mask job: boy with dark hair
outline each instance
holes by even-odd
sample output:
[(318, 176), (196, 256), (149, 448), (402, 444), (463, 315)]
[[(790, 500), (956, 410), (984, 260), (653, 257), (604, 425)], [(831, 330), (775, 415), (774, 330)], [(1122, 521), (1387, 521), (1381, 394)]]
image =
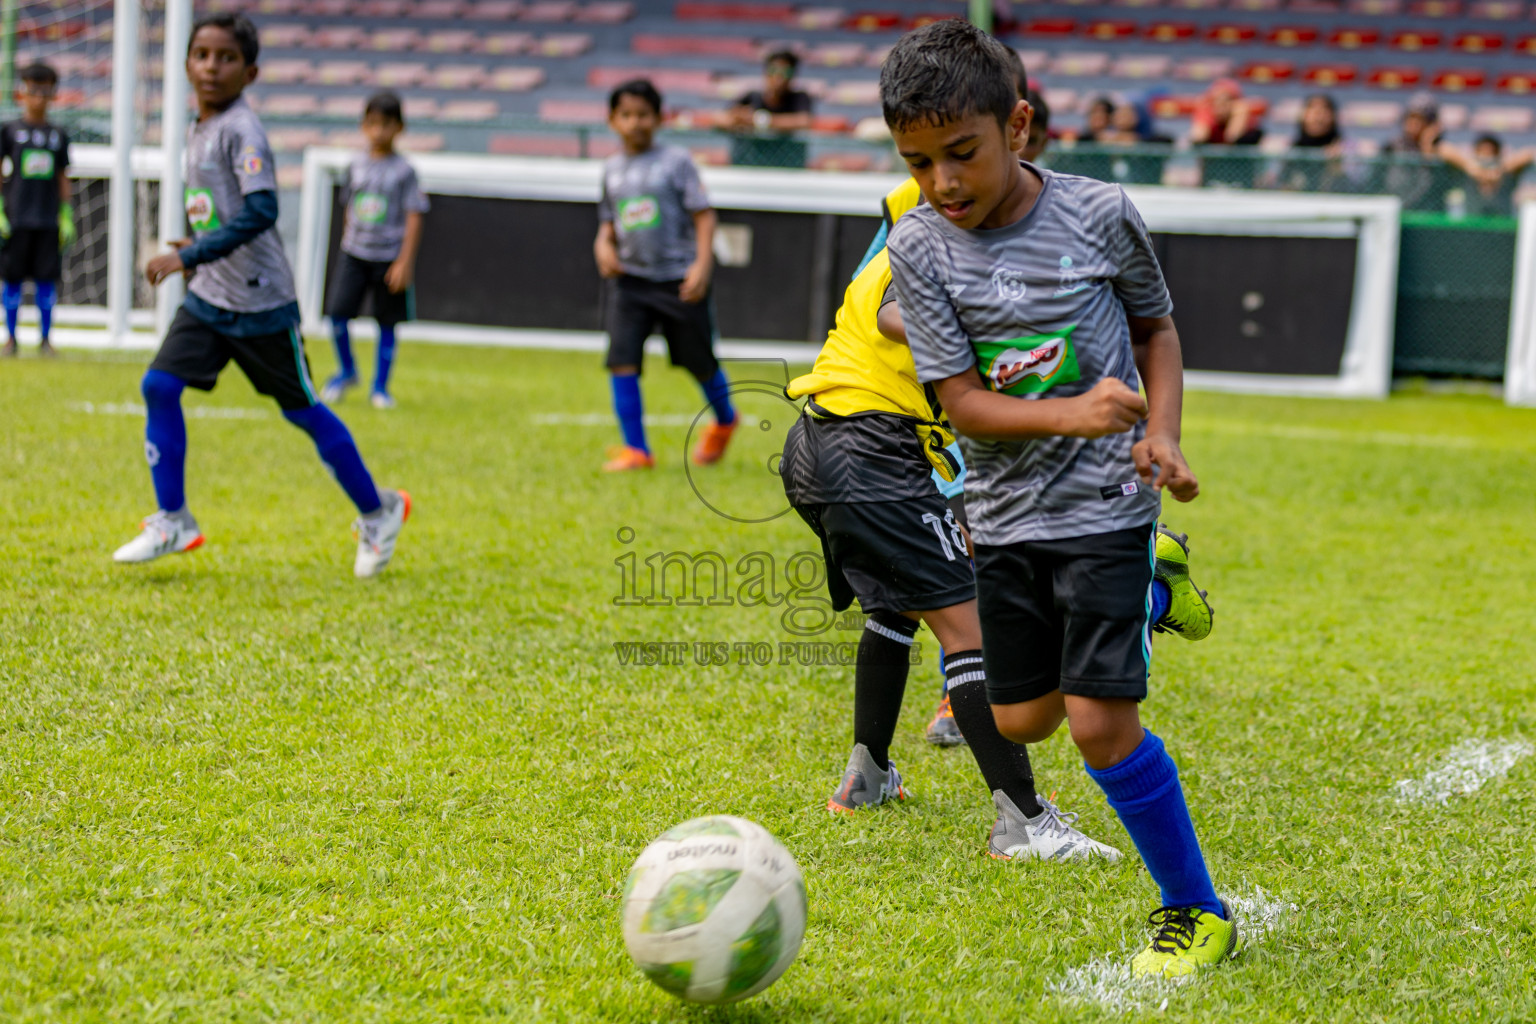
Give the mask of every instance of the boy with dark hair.
[(0, 305), (4, 308), (7, 336), (2, 355), (17, 355), (17, 325), (24, 281), (33, 280), (40, 325), (40, 354), (51, 356), (55, 353), (50, 341), (52, 316), (62, 271), (62, 251), (75, 241), (76, 231), (67, 168), (69, 160), (68, 134), (48, 121), (48, 109), (59, 79), (53, 67), (38, 62), (21, 70), (16, 98), (24, 117), (0, 127), (0, 159), (8, 160), (10, 169), (0, 193), (0, 234), (4, 247), (0, 254)]
[(212, 391), (222, 370), (234, 359), (258, 392), (274, 397), (286, 418), (311, 436), (323, 461), (358, 509), (355, 576), (376, 576), (389, 562), (411, 505), (404, 491), (377, 489), (346, 427), (315, 396), (298, 327), (300, 319), (292, 274), (275, 227), (277, 218), (276, 178), (272, 152), (260, 121), (241, 94), (258, 76), (259, 43), (256, 28), (244, 15), (219, 12), (194, 22), (185, 65), (197, 101), (198, 117), (187, 138), (186, 213), (195, 237), (171, 243), (176, 251), (156, 256), (146, 266), (146, 278), (156, 286), (176, 272), (190, 277), (188, 294), (142, 382), (147, 414), (145, 449), (160, 509), (143, 522), (142, 533), (113, 554), (117, 562), (136, 563), (198, 548), (204, 539), (186, 505), (184, 475), (187, 440), (180, 395), (186, 386)]
[(397, 324), (414, 318), (414, 267), (421, 240), (423, 216), (431, 207), (409, 162), (394, 150), (395, 140), (405, 127), (399, 95), (385, 89), (368, 98), (360, 127), (369, 144), (368, 152), (352, 161), (342, 196), (344, 228), (327, 311), (340, 368), (322, 391), (322, 400), (333, 405), (359, 382), (349, 338), (348, 321), (359, 315), (365, 294), (370, 296), (379, 331), (371, 404), (383, 410), (395, 406), (387, 388), (395, 353)]
[(737, 422), (727, 379), (714, 354), (715, 327), (711, 285), (716, 217), (688, 152), (678, 147), (654, 145), (654, 134), (661, 122), (662, 98), (650, 81), (638, 79), (618, 85), (609, 96), (609, 124), (624, 144), (604, 165), (594, 255), (600, 274), (611, 281), (607, 318), (610, 341), (607, 363), (611, 376), (612, 399), (625, 444), (611, 451), (603, 471), (614, 472), (652, 468), (655, 462), (645, 436), (639, 379), (646, 338), (658, 327), (667, 341), (672, 365), (684, 367), (696, 377), (717, 420), (705, 428), (692, 457), (696, 465), (712, 464), (722, 458)]
[(1045, 740), (1066, 720), (1091, 776), (1105, 792), (1163, 894), (1152, 941), (1131, 963), (1134, 974), (1176, 977), (1219, 962), (1237, 950), (1237, 928), (1212, 885), (1172, 760), (1157, 737), (1141, 727), (1138, 704), (1147, 695), (1159, 491), (1192, 501), (1199, 487), (1179, 448), (1183, 369), (1168, 293), (1141, 218), (1117, 185), (1037, 169), (1014, 155), (1029, 129), (1030, 111), (1009, 82), (1005, 48), (962, 21), (942, 21), (903, 36), (881, 67), (881, 105), (897, 146), (928, 202), (902, 218), (890, 234), (889, 257), (918, 379), (930, 384), (961, 438), (968, 468), (966, 496), (974, 547), (986, 686), (1001, 734), (1021, 743)]

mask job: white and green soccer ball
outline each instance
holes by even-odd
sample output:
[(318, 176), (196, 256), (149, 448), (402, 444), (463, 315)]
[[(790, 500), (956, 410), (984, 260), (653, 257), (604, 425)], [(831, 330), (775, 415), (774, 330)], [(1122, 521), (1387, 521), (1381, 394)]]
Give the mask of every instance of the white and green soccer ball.
[(806, 896), (799, 866), (785, 848), (765, 828), (731, 815), (691, 819), (667, 831), (641, 853), (630, 870), (623, 897), (623, 935), (630, 956), (651, 981), (674, 996), (700, 1003), (728, 1003), (754, 995), (771, 985), (792, 963), (802, 942), (806, 918)]

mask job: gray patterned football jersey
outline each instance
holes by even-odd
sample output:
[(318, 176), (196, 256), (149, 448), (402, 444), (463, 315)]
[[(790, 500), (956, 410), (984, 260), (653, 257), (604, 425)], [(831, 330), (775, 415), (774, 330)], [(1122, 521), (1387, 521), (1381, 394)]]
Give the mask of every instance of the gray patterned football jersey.
[(619, 260), (625, 273), (658, 282), (684, 279), (696, 256), (696, 235), (692, 215), (711, 206), (689, 152), (676, 146), (657, 146), (633, 157), (621, 151), (605, 161), (601, 196), (598, 209), (599, 221), (614, 223)]
[[(242, 210), (245, 194), (277, 190), (275, 161), (263, 127), (244, 97), (239, 98), (221, 113), (192, 125), (185, 149), (185, 202), (188, 222), (195, 239), (230, 223)], [(293, 277), (275, 225), (226, 256), (197, 267), (187, 290), (213, 306), (238, 313), (262, 312), (296, 301)]]
[(398, 257), (404, 240), (407, 213), (428, 213), (430, 204), (410, 163), (397, 153), (380, 159), (364, 153), (350, 164), (343, 198), (346, 211), (346, 224), (341, 245), (341, 250), (363, 261), (393, 261)]
[[(958, 228), (930, 206), (917, 206), (899, 221), (889, 237), (890, 260), (919, 380), (930, 383), (976, 368), (987, 388), (1025, 401), (1079, 395), (1111, 375), (1138, 389), (1127, 316), (1161, 317), (1173, 308), (1144, 223), (1119, 186), (1025, 166), (1043, 179), (1043, 190), (1028, 215), (1012, 225), (985, 231)], [(975, 540), (991, 545), (1086, 536), (1143, 525), (1157, 518), (1160, 506), (1157, 492), (1139, 482), (1130, 448), (1145, 435), (1144, 422), (1129, 433), (1094, 439), (1063, 437), (1007, 442), (960, 439), (968, 472), (964, 494)]]

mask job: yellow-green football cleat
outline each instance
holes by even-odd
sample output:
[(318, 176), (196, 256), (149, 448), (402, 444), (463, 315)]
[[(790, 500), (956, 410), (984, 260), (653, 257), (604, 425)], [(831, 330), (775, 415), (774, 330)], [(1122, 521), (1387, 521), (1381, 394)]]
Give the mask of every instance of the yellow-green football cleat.
[(1133, 977), (1181, 978), (1195, 973), (1198, 969), (1215, 965), (1237, 953), (1239, 944), (1238, 931), (1230, 906), (1222, 902), (1226, 920), (1198, 907), (1163, 907), (1149, 915), (1148, 922), (1158, 928), (1147, 948), (1133, 958), (1131, 968)]
[(1192, 582), (1189, 572), (1189, 553), (1187, 534), (1176, 534), (1160, 523), (1156, 531), (1155, 563), (1154, 576), (1169, 586), (1170, 602), (1167, 612), (1153, 627), (1155, 631), (1176, 634), (1188, 640), (1196, 641), (1206, 638), (1213, 629), (1214, 611), (1207, 599), (1207, 594)]

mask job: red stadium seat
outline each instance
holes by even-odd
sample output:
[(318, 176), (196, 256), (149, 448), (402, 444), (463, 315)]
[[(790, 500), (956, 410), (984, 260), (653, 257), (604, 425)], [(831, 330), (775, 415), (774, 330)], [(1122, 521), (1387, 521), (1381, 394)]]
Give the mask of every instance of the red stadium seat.
[(1402, 7), (1402, 0), (1349, 0), (1347, 10), (1352, 14), (1366, 15), (1382, 17), (1398, 15)]
[(500, 107), (496, 102), (489, 100), (466, 100), (451, 100), (442, 105), (439, 112), (439, 118), (446, 122), (478, 123), (492, 121), (500, 115)]
[(464, 19), (484, 21), (508, 21), (516, 19), (522, 10), (522, 3), (517, 0), (479, 0), (467, 9), (464, 15)]
[(1370, 85), (1383, 89), (1405, 89), (1417, 87), (1422, 80), (1422, 73), (1420, 69), (1410, 66), (1387, 66), (1374, 68), (1366, 79)]
[(1409, 13), (1415, 17), (1434, 18), (1454, 18), (1459, 17), (1462, 11), (1462, 3), (1458, 0), (1414, 0), (1409, 7)]
[(1147, 9), (1159, 6), (1163, 0), (1111, 0), (1111, 5), (1118, 7), (1140, 9)]
[(1235, 11), (1254, 12), (1264, 12), (1278, 9), (1281, 5), (1279, 0), (1233, 0), (1229, 8)]
[(1342, 105), (1339, 114), (1340, 122), (1347, 127), (1386, 128), (1397, 126), (1402, 116), (1403, 106), (1396, 101), (1351, 101)]
[(302, 48), (310, 42), (312, 32), (309, 26), (299, 23), (270, 23), (260, 28), (260, 41), (264, 50), (294, 48)]
[(373, 84), (373, 70), (371, 64), (365, 61), (343, 60), (332, 60), (319, 62), (311, 79), (312, 84), (337, 85), (366, 85)]
[(1161, 43), (1183, 42), (1192, 40), (1198, 35), (1198, 26), (1193, 23), (1187, 22), (1157, 21), (1148, 24), (1144, 31), (1144, 38)]
[(898, 12), (859, 12), (848, 17), (844, 22), (842, 27), (850, 31), (871, 32), (881, 32), (893, 30), (903, 25), (906, 19)]
[(432, 86), (440, 89), (452, 91), (467, 91), (479, 88), (485, 80), (485, 70), (483, 66), (472, 64), (447, 64), (436, 67), (431, 73), (429, 81)]
[(1225, 45), (1236, 45), (1252, 43), (1257, 37), (1258, 33), (1256, 26), (1250, 24), (1228, 23), (1212, 25), (1205, 34), (1206, 41)]
[(396, 53), (417, 48), (422, 40), (421, 33), (414, 29), (391, 29), (378, 30), (372, 33), (363, 45), (365, 49), (388, 53)]
[(1139, 55), (1119, 58), (1111, 66), (1109, 73), (1113, 77), (1137, 79), (1162, 79), (1167, 77), (1172, 64), (1172, 58), (1165, 55)]
[(1290, 0), (1286, 7), (1289, 11), (1300, 14), (1315, 15), (1326, 15), (1335, 14), (1340, 11), (1340, 0)]
[(1359, 78), (1359, 70), (1355, 65), (1344, 63), (1331, 63), (1309, 66), (1302, 77), (1309, 84), (1323, 88), (1352, 84)]
[(1099, 76), (1104, 74), (1109, 64), (1109, 55), (1101, 52), (1070, 52), (1062, 54), (1053, 61), (1050, 66), (1053, 74), (1074, 77)]
[(363, 17), (383, 19), (396, 19), (404, 16), (411, 5), (409, 0), (356, 0), (354, 7), (354, 14)]
[(1294, 25), (1290, 26), (1278, 26), (1270, 30), (1266, 37), (1266, 41), (1271, 45), (1287, 47), (1309, 46), (1315, 44), (1320, 36), (1320, 30), (1315, 26)]
[(308, 0), (304, 8), (304, 14), (311, 16), (333, 18), (348, 17), (354, 13), (354, 0)]
[(1094, 39), (1108, 41), (1133, 38), (1137, 35), (1138, 23), (1130, 20), (1101, 20), (1091, 22), (1084, 26), (1083, 34)]
[(515, 55), (530, 52), (534, 47), (535, 40), (532, 34), (525, 32), (499, 32), (486, 35), (477, 41), (476, 49), (482, 53), (496, 55)]
[(1536, 92), (1536, 73), (1517, 72), (1500, 75), (1496, 83), (1496, 87), (1499, 91), (1517, 95), (1530, 95)]
[(582, 55), (592, 48), (592, 36), (584, 33), (551, 33), (539, 38), (532, 51), (540, 56), (556, 58), (568, 58)]
[(1515, 44), (1514, 49), (1519, 52), (1529, 55), (1536, 56), (1536, 35), (1528, 35), (1520, 38)]
[(1484, 88), (1487, 80), (1485, 72), (1475, 69), (1448, 69), (1435, 73), (1431, 84), (1435, 89), (1446, 92), (1476, 91)]
[(803, 8), (793, 13), (786, 22), (791, 27), (809, 31), (826, 31), (838, 28), (847, 16), (846, 10), (839, 7), (817, 7), (815, 8)]
[(1170, 6), (1176, 9), (1193, 10), (1206, 10), (1220, 8), (1224, 0), (1170, 0)]
[(577, 22), (593, 24), (615, 25), (629, 21), (635, 14), (634, 5), (626, 0), (597, 0), (597, 2), (586, 3), (579, 8), (574, 18)]
[(608, 118), (608, 104), (601, 100), (542, 100), (538, 107), (538, 115), (541, 120), (557, 123), (580, 124), (605, 124)]
[(1161, 96), (1154, 99), (1151, 104), (1153, 113), (1157, 118), (1174, 120), (1187, 118), (1192, 115), (1200, 101), (1199, 97), (1191, 96)]
[(464, 0), (418, 0), (410, 5), (405, 13), (409, 16), (423, 19), (444, 20), (456, 20), (464, 15), (468, 5)]
[(1468, 12), (1470, 17), (1482, 20), (1509, 21), (1521, 19), (1525, 12), (1525, 5), (1522, 0), (1479, 0), (1472, 4)]
[(1463, 32), (1455, 36), (1452, 42), (1452, 47), (1462, 52), (1476, 54), (1499, 51), (1505, 46), (1505, 38), (1502, 34), (1487, 32)]
[(577, 4), (572, 0), (537, 0), (525, 5), (520, 15), (520, 20), (527, 22), (548, 23), (570, 21), (577, 11)]
[(1259, 84), (1267, 84), (1290, 81), (1295, 75), (1295, 66), (1287, 61), (1255, 61), (1244, 65), (1239, 71), (1239, 78)]
[(811, 47), (804, 55), (805, 62), (813, 66), (828, 67), (862, 67), (869, 51), (863, 44), (853, 43), (828, 43)]
[(263, 62), (261, 66), (261, 81), (271, 85), (302, 84), (309, 83), (314, 74), (314, 66), (309, 60), (284, 59)]
[(1230, 75), (1235, 62), (1228, 58), (1201, 57), (1203, 58), (1180, 60), (1174, 67), (1173, 72), (1174, 78), (1189, 81), (1210, 81)]
[(1329, 42), (1330, 46), (1341, 49), (1354, 50), (1372, 47), (1378, 44), (1380, 40), (1380, 33), (1376, 29), (1366, 28), (1344, 28), (1336, 30), (1329, 35)]
[(435, 53), (468, 53), (475, 49), (479, 41), (479, 34), (468, 30), (438, 30), (426, 34), (419, 43), (417, 48), (421, 51)]
[[(365, 45), (370, 34), (362, 28), (352, 25), (332, 25), (320, 26), (313, 31), (310, 44), (313, 48), (323, 50), (335, 50), (356, 48)], [(267, 73), (264, 65), (262, 75)]]
[(795, 9), (792, 4), (770, 3), (734, 3), (694, 2), (683, 0), (674, 7), (673, 17), (681, 20), (772, 22), (784, 23), (793, 16)]
[(529, 92), (541, 86), (546, 81), (546, 74), (542, 68), (534, 67), (512, 67), (504, 66), (494, 69), (489, 76), (485, 88), (500, 92)]
[(375, 70), (375, 79), (380, 86), (392, 88), (413, 88), (425, 82), (428, 76), (428, 66), (423, 62), (389, 62), (378, 65)]
[(1389, 44), (1392, 48), (1409, 52), (1416, 52), (1438, 48), (1443, 40), (1439, 31), (1429, 30), (1402, 30), (1392, 34), (1389, 39)]
[(826, 134), (847, 134), (852, 128), (851, 122), (845, 117), (838, 115), (817, 115), (812, 118), (810, 131)]
[(715, 95), (717, 81), (714, 72), (695, 70), (680, 70), (615, 67), (596, 67), (589, 70), (586, 81), (589, 87), (605, 91), (633, 78), (649, 78), (662, 93), (681, 93), (695, 95)]
[(631, 50), (635, 53), (651, 56), (695, 55), (728, 57), (736, 60), (755, 62), (759, 58), (761, 46), (753, 40), (743, 36), (662, 35), (647, 33), (639, 33), (631, 37)]
[(304, 0), (261, 0), (256, 5), (255, 10), (262, 15), (291, 15), (301, 13), (304, 6)]
[(1071, 18), (1054, 17), (1033, 19), (1025, 24), (1022, 30), (1024, 34), (1033, 36), (1046, 37), (1068, 37), (1074, 34), (1077, 24), (1075, 20)]

